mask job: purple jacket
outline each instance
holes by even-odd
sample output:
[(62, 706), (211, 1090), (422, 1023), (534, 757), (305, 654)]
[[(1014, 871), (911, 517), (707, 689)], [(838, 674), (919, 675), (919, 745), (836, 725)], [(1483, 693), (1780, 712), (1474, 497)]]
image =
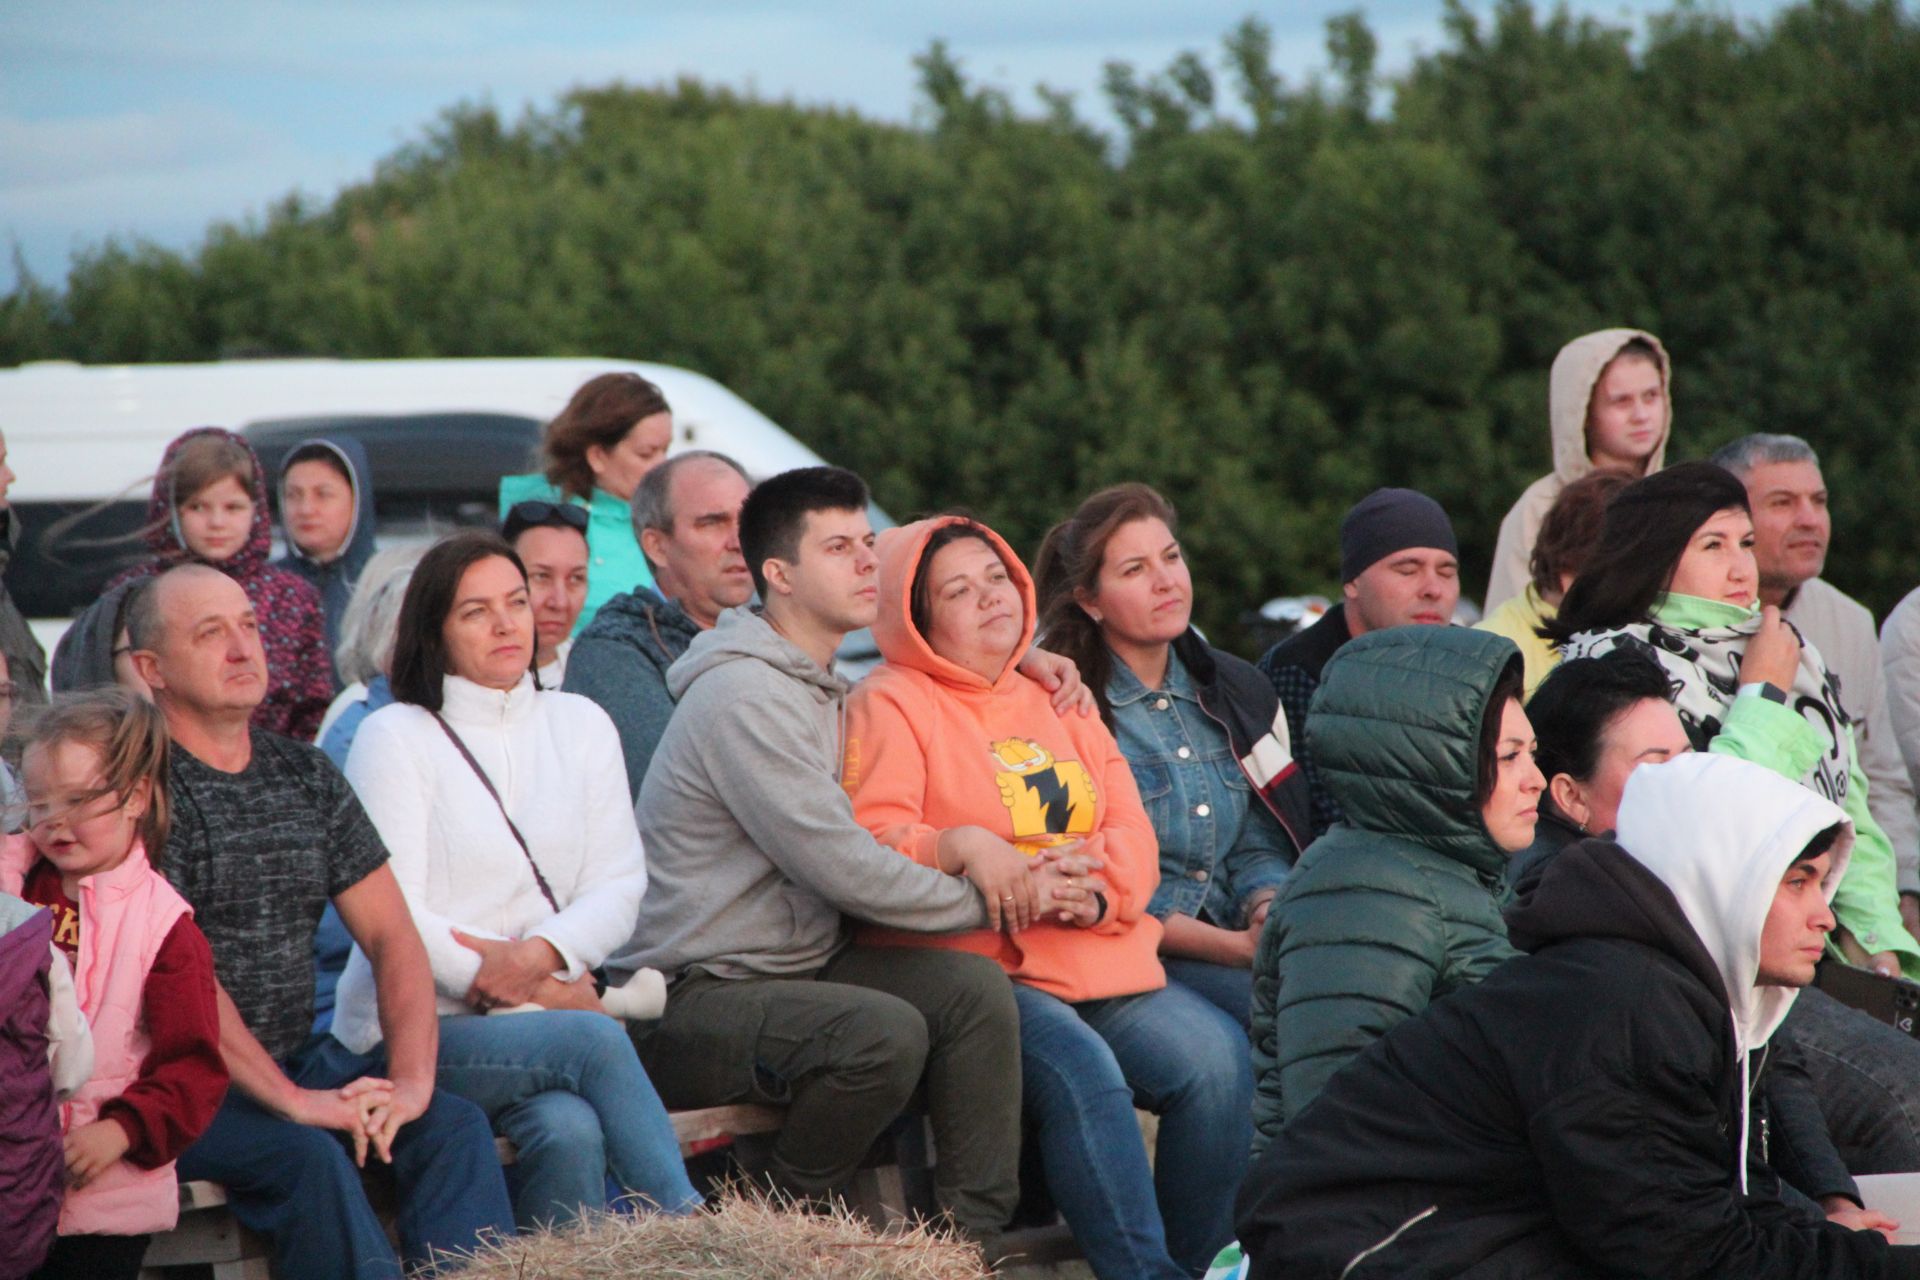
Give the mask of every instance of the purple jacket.
[(10, 931), (0, 935), (0, 1276), (24, 1275), (39, 1267), (52, 1243), (63, 1198), (64, 1168), (60, 1122), (48, 1063), (49, 973), (52, 914), (40, 909)]

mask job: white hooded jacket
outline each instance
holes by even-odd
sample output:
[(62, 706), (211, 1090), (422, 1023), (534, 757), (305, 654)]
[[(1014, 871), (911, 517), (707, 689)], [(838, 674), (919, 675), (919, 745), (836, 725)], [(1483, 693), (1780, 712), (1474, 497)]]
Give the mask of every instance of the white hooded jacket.
[(1732, 757), (1705, 752), (1685, 754), (1665, 764), (1641, 766), (1630, 775), (1619, 810), (1616, 841), (1668, 887), (1716, 967), (1727, 996), (1743, 1072), (1740, 1179), (1745, 1192), (1751, 1095), (1750, 1055), (1761, 1049), (1786, 1017), (1799, 991), (1795, 988), (1757, 985), (1762, 933), (1778, 887), (1797, 855), (1828, 827), (1841, 826), (1823, 889), (1829, 904), (1844, 872), (1855, 840), (1852, 826), (1839, 806), (1764, 767)]

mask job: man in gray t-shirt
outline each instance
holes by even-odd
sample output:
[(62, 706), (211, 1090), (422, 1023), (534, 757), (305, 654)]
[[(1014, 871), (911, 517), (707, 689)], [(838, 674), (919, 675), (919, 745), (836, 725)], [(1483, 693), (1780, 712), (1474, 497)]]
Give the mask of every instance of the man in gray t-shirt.
[[(432, 1253), (471, 1249), (483, 1231), (512, 1234), (513, 1221), (491, 1134), (478, 1107), (433, 1089), (438, 1027), (427, 957), (376, 833), (342, 778), (316, 748), (249, 728), (249, 717), (265, 693), (267, 668), (252, 605), (238, 583), (209, 567), (187, 564), (164, 573), (137, 599), (128, 617), (133, 659), (173, 734), (172, 830), (159, 865), (190, 903), (211, 945), (218, 977), (221, 1046), (233, 1084), (213, 1124), (179, 1159), (180, 1176), (225, 1184), (237, 1219), (272, 1239), (276, 1276), (320, 1277), (396, 1273), (400, 1265), (365, 1197), (356, 1168), (369, 1151), (392, 1164), (401, 1199), (402, 1254), (410, 1266), (427, 1264)], [(372, 1056), (353, 1055), (328, 1036), (307, 1038), (313, 999), (312, 942), (320, 915), (329, 899), (371, 962), (378, 985), (386, 1047)]]

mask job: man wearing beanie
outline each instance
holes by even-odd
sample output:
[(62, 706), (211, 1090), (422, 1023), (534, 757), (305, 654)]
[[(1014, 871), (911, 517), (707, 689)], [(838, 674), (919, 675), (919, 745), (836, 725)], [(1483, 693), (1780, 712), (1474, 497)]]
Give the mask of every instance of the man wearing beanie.
[(1304, 734), (1308, 708), (1326, 663), (1345, 642), (1364, 633), (1406, 625), (1443, 625), (1450, 622), (1459, 596), (1457, 542), (1448, 516), (1434, 499), (1409, 488), (1381, 488), (1366, 496), (1346, 513), (1341, 524), (1341, 576), (1344, 600), (1310, 628), (1273, 646), (1257, 664), (1272, 682), (1287, 716), (1292, 751), (1311, 787), (1313, 834), (1316, 838), (1345, 817), (1341, 807), (1321, 781)]

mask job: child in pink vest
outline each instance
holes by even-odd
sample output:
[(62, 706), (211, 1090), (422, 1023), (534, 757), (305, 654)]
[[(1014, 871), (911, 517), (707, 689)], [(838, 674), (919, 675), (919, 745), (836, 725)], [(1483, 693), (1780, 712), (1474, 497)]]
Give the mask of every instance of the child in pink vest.
[(59, 1239), (36, 1278), (73, 1276), (99, 1280), (136, 1277), (149, 1234), (173, 1228), (179, 1211), (173, 1161), (212, 1122), (229, 1078), (220, 1053), (214, 972), (210, 950), (185, 901), (150, 865), (148, 851), (163, 848), (167, 825), (167, 736), (163, 718), (151, 704), (124, 690), (112, 687), (56, 697), (29, 736), (22, 764), (29, 819), (26, 835), (9, 837), (0, 852), (0, 887), (52, 912), (54, 942), (72, 962), (80, 1004), (93, 1029), (94, 1075), (60, 1108), (68, 1192), (58, 1220)]

